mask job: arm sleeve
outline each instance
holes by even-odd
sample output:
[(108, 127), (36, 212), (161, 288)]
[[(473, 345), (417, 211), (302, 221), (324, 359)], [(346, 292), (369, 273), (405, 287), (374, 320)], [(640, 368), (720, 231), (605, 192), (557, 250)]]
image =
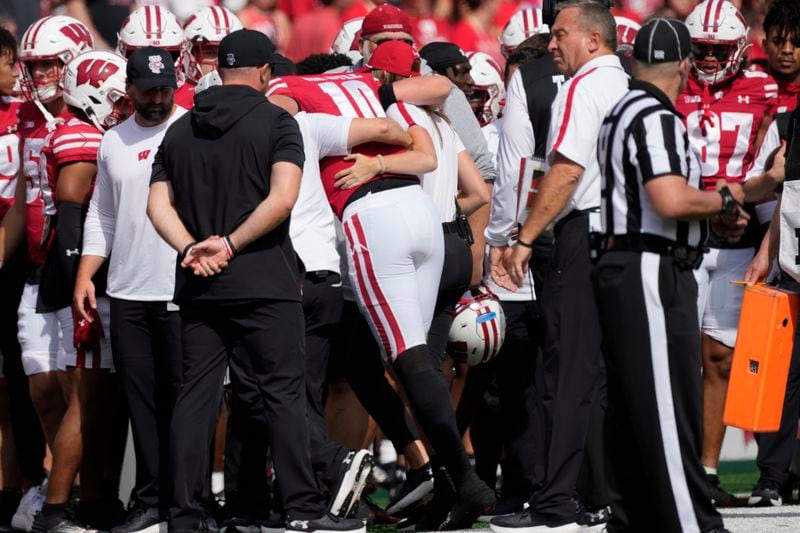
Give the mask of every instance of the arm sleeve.
[(773, 120), (768, 129), (752, 165), (746, 175), (745, 180), (762, 175), (766, 170), (766, 161), (775, 149), (779, 147), (781, 142), (779, 132), (777, 121)]
[(79, 203), (63, 201), (58, 203), (58, 215), (56, 225), (56, 243), (60, 266), (65, 277), (74, 286), (78, 270), (82, 240), (83, 220), (83, 206)]
[(485, 232), (487, 242), (494, 246), (506, 246), (517, 221), (518, 197), (525, 192), (519, 190), (519, 177), (525, 161), (533, 155), (535, 144), (534, 134), (528, 111), (526, 95), (519, 70), (510, 81), (499, 144), (497, 178), (493, 189), (490, 219)]
[(397, 102), (397, 100), (392, 83), (386, 85), (381, 85), (378, 89), (378, 93), (380, 101), (384, 109), (388, 109), (391, 105)]
[(302, 137), (298, 124), (290, 114), (282, 110), (278, 114), (273, 123), (272, 135), (271, 160), (272, 164), (280, 162), (287, 162), (295, 164), (302, 169), (304, 164), (305, 158)]
[(108, 257), (112, 248), (115, 229), (116, 215), (116, 209), (114, 204), (113, 189), (109, 179), (102, 143), (98, 153), (98, 172), (86, 219), (84, 223), (83, 244), (82, 254)]
[(598, 114), (587, 80), (578, 85), (573, 77), (573, 83), (563, 90), (567, 90), (566, 97), (560, 101), (557, 107), (553, 107), (550, 133), (548, 141), (550, 148), (546, 152), (551, 158), (556, 152), (586, 169), (592, 157), (596, 157), (595, 147), (598, 134), (603, 117)]
[(453, 128), (461, 139), (474, 161), (485, 181), (494, 181), (497, 176), (485, 139), (482, 134), (479, 123), (473, 113), (470, 105), (462, 91), (454, 86), (444, 103), (443, 110), (445, 114), (449, 119)]
[(339, 156), (346, 155), (349, 151), (348, 145), (349, 131), (353, 121), (353, 117), (345, 117), (322, 113), (310, 113), (306, 115), (309, 126), (310, 134), (313, 135), (316, 143), (319, 148), (319, 159), (330, 156)]
[(631, 163), (637, 170), (638, 176), (643, 184), (654, 178), (670, 175), (688, 177), (687, 163), (685, 158), (680, 157), (678, 147), (683, 145), (685, 130), (679, 118), (671, 113), (657, 113), (650, 115), (633, 126), (631, 130), (631, 137), (627, 142), (636, 148), (630, 151), (631, 155)]

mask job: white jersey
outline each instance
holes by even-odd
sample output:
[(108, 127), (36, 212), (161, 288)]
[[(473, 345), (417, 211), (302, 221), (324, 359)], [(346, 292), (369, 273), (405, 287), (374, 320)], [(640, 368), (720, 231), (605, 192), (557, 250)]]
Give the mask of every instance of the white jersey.
[(548, 140), (548, 164), (552, 164), (556, 152), (584, 168), (574, 194), (563, 211), (556, 218), (556, 222), (571, 211), (600, 208), (601, 181), (596, 149), (598, 134), (604, 118), (612, 108), (628, 91), (628, 77), (616, 55), (610, 54), (594, 58), (581, 67), (574, 76), (561, 87), (553, 103)]
[(135, 122), (135, 115), (105, 133), (98, 152), (97, 178), (85, 223), (82, 254), (109, 258), (109, 267), (107, 293), (111, 297), (136, 301), (172, 301), (174, 290), (176, 251), (158, 235), (146, 213), (152, 163), (166, 130), (187, 111), (178, 106), (168, 121), (153, 127), (142, 127)]
[(421, 184), (425, 192), (431, 196), (440, 214), (441, 222), (449, 222), (454, 220), (456, 215), (456, 199), (458, 192), (458, 160), (459, 154), (466, 149), (459, 137), (447, 121), (436, 115), (430, 115), (422, 109), (413, 105), (399, 102), (389, 107), (386, 115), (407, 130), (415, 124), (424, 128), (431, 136), (437, 157), (438, 165), (435, 170), (420, 176)]
[(336, 248), (336, 240), (335, 217), (326, 197), (320, 176), (319, 160), (328, 156), (339, 156), (348, 154), (348, 135), (352, 118), (324, 114), (299, 112), (295, 116), (303, 138), (305, 159), (299, 195), (291, 214), (290, 235), (295, 250), (303, 261), (308, 272), (326, 270), (341, 274), (339, 255)]

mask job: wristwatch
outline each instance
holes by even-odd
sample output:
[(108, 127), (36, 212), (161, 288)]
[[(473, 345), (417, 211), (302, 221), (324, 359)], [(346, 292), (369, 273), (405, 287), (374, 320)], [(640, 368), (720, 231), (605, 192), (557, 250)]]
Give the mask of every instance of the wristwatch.
[(732, 216), (737, 214), (738, 208), (738, 203), (733, 196), (728, 186), (726, 186), (718, 191), (722, 197), (722, 203), (721, 214)]

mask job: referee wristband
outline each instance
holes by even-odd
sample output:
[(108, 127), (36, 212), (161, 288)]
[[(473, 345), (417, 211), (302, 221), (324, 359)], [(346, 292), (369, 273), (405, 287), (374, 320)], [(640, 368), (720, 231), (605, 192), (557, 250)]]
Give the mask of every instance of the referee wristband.
[(518, 239), (516, 243), (517, 244), (526, 248), (531, 249), (533, 248), (533, 244), (531, 243), (527, 243), (523, 241), (520, 239)]

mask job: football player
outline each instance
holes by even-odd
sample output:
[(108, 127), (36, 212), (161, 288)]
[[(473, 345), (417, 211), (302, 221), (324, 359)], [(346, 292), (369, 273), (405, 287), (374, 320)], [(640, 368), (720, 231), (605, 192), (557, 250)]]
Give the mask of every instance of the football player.
[(767, 54), (767, 70), (774, 77), (778, 84), (778, 94), (779, 100), (777, 112), (784, 112), (793, 110), (797, 105), (798, 95), (800, 95), (800, 4), (792, 0), (776, 0), (769, 6), (764, 21), (764, 31), (766, 36), (763, 41), (763, 47)]
[[(19, 130), (21, 141), (22, 178), (17, 181), (15, 205), (3, 220), (1, 261), (5, 261), (26, 236), (30, 266), (18, 313), (18, 337), (22, 350), (22, 363), (29, 380), (30, 393), (50, 450), (54, 449), (57, 435), (66, 407), (58, 373), (57, 356), (73, 343), (64, 340), (72, 337), (72, 328), (62, 330), (54, 313), (36, 313), (42, 268), (54, 233), (44, 213), (43, 190), (46, 176), (41, 174), (39, 165), (40, 153), (46, 137), (58, 120), (69, 116), (61, 87), (58, 82), (67, 63), (81, 52), (92, 48), (93, 42), (89, 30), (74, 18), (62, 16), (50, 16), (37, 20), (25, 32), (20, 43), (19, 57), (22, 70), (21, 87), (26, 100), (19, 109)], [(45, 496), (40, 487), (32, 487), (25, 495), (12, 521), (14, 528), (30, 532), (36, 514), (41, 510)], [(68, 308), (63, 314), (72, 316)]]
[(202, 76), (216, 69), (217, 65), (217, 53), (220, 41), (227, 35), (232, 32), (243, 28), (241, 21), (229, 10), (220, 6), (211, 6), (203, 8), (190, 16), (185, 22), (183, 27), (187, 48), (186, 52), (183, 56), (183, 70), (189, 82), (196, 85)]
[[(691, 74), (684, 92), (678, 97), (677, 108), (684, 116), (690, 143), (700, 160), (703, 185), (713, 191), (719, 181), (742, 182), (756, 155), (756, 151), (775, 110), (778, 88), (776, 82), (766, 73), (741, 70), (747, 48), (748, 29), (741, 13), (727, 0), (705, 0), (694, 9), (686, 21), (692, 40)], [(725, 430), (722, 418), (742, 296), (741, 289), (730, 284), (731, 280), (741, 280), (759, 239), (757, 217), (753, 216), (742, 239), (733, 246), (721, 237), (712, 236), (709, 240), (711, 250), (705, 256), (701, 266), (695, 273), (698, 283), (698, 307), (703, 339), (704, 435), (702, 460), (710, 487), (712, 500), (716, 506), (736, 506), (745, 503), (721, 489), (716, 471)]]

